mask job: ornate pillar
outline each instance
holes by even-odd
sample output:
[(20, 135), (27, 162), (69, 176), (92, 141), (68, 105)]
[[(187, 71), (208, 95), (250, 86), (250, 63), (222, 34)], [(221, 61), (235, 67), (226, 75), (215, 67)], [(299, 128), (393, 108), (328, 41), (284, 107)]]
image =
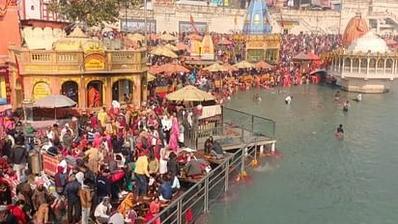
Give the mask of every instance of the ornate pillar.
[(368, 55), (367, 62), (366, 77), (365, 75), (366, 79), (365, 77), (366, 80), (369, 74), (370, 64), (370, 59)]
[(386, 68), (386, 64), (387, 60), (385, 58), (384, 62), (383, 73), (385, 76)]
[(354, 72), (353, 71), (353, 60), (354, 59), (350, 58), (350, 73)]
[(339, 55), (338, 62), (338, 70), (340, 73), (341, 65), (341, 58)]
[(361, 60), (362, 62), (361, 58), (358, 58), (358, 74), (362, 73), (361, 72)]

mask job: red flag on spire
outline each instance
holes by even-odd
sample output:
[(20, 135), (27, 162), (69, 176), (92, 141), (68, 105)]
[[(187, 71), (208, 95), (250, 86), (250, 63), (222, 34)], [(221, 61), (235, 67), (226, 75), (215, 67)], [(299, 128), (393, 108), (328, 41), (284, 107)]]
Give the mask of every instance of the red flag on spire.
[(199, 33), (195, 25), (195, 23), (192, 15), (190, 15), (190, 22), (192, 26), (195, 33), (199, 34)]

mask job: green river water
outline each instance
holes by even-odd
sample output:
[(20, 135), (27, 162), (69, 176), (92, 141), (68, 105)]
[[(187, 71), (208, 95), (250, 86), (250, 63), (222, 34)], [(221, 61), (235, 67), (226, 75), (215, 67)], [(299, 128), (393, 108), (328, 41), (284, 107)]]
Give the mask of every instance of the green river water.
[[(224, 200), (217, 202), (210, 210), (205, 222), (210, 223), (259, 223), (282, 224), (398, 224), (398, 83), (395, 83), (394, 89), (389, 93), (380, 95), (364, 95), (361, 103), (351, 102), (351, 107), (348, 113), (342, 112), (342, 106), (334, 102), (333, 96), (336, 90), (325, 86), (309, 85), (284, 89), (279, 94), (274, 90), (253, 90), (237, 94), (227, 106), (270, 118), (276, 121), (277, 148), (283, 153), (283, 158), (262, 169), (250, 171), (252, 182), (244, 184), (235, 184)], [(334, 135), (336, 128), (341, 122), (344, 126), (345, 134), (344, 140), (338, 141)], [(254, 93), (259, 93), (263, 101), (257, 104), (252, 101)], [(284, 99), (287, 94), (293, 95), (292, 105), (285, 105)], [(357, 95), (343, 92), (344, 97), (351, 99)]]

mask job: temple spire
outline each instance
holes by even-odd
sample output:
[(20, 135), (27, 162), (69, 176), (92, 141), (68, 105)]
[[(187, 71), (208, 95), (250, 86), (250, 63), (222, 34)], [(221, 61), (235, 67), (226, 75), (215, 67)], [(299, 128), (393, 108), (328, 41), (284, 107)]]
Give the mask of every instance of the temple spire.
[(251, 0), (245, 19), (244, 24), (243, 31), (245, 34), (252, 35), (259, 35), (264, 34), (271, 33), (272, 29), (271, 25), (270, 24), (270, 18), (268, 9), (264, 0)]

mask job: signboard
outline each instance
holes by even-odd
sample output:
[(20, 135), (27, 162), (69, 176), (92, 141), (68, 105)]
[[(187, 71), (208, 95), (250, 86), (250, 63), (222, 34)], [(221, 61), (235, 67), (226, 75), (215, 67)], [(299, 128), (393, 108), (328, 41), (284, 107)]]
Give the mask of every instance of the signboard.
[(43, 154), (42, 156), (42, 160), (43, 170), (45, 173), (46, 174), (51, 176), (55, 176), (56, 172), (57, 172), (57, 168), (59, 161), (57, 158), (48, 154)]
[[(189, 21), (179, 21), (179, 33), (190, 33), (195, 32), (191, 22)], [(195, 26), (199, 33), (204, 33), (207, 31), (207, 27), (208, 27), (207, 23), (203, 22), (193, 22), (194, 26)]]
[[(121, 19), (120, 21), (121, 27), (122, 28), (120, 28), (122, 32), (127, 32), (134, 33), (138, 32), (140, 33), (144, 33), (145, 29), (145, 20), (139, 19)], [(147, 33), (156, 33), (156, 20), (148, 20), (147, 18), (146, 27)]]
[(50, 95), (51, 93), (50, 88), (48, 83), (44, 82), (38, 82), (34, 85), (33, 92), (33, 97), (36, 101), (37, 100)]
[(105, 55), (101, 53), (92, 53), (87, 55), (86, 54), (84, 61), (85, 70), (90, 70), (88, 71), (97, 70), (104, 70), (105, 68)]
[(1, 86), (1, 90), (0, 88), (1, 94), (1, 98), (4, 98), (5, 96), (6, 102), (6, 103), (10, 103), (11, 99), (11, 89), (9, 79), (9, 73), (8, 68), (0, 68), (0, 72)]
[(247, 46), (248, 50), (249, 48), (260, 49), (264, 49), (266, 46), (266, 42), (262, 41), (251, 41), (247, 42)]

